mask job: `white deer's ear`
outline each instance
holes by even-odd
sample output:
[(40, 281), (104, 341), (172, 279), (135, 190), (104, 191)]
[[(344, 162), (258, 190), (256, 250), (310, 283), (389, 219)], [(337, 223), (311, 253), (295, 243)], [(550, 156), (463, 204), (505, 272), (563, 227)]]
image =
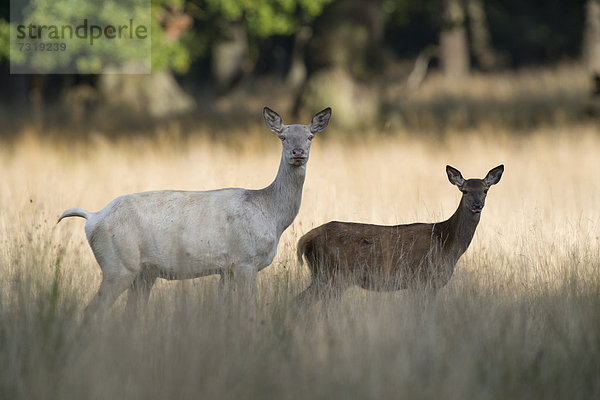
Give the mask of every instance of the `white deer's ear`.
[(446, 169), (447, 174), (450, 182), (451, 183), (461, 188), (465, 181), (460, 172), (460, 171), (448, 165), (447, 164)]
[(499, 165), (488, 172), (488, 173), (484, 179), (484, 183), (488, 186), (490, 186), (498, 183), (500, 180), (504, 170), (504, 165)]
[(311, 132), (316, 133), (322, 131), (327, 127), (329, 120), (331, 116), (331, 109), (332, 108), (328, 107), (314, 115), (311, 122), (309, 126)]
[(283, 130), (283, 126), (282, 119), (279, 114), (268, 107), (264, 107), (263, 111), (263, 115), (265, 120), (266, 125), (269, 129), (275, 133), (280, 134)]

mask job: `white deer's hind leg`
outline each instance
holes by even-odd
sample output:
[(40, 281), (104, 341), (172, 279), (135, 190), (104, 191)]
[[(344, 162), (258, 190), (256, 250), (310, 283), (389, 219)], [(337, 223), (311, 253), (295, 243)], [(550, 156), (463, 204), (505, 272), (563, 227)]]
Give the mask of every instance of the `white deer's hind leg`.
[(147, 305), (152, 287), (155, 282), (157, 277), (149, 267), (143, 267), (141, 272), (137, 275), (128, 290), (128, 296), (126, 308), (126, 312), (130, 315), (134, 315), (143, 310)]
[(114, 274), (103, 274), (103, 278), (97, 293), (85, 309), (84, 318), (84, 325), (90, 322), (94, 319), (101, 319), (109, 308), (113, 305), (116, 300), (127, 288), (131, 286), (136, 276), (135, 272), (131, 272), (122, 267), (122, 270), (129, 272), (118, 276)]
[(102, 281), (97, 293), (85, 310), (84, 323), (96, 318), (100, 319), (126, 289), (130, 287), (141, 271), (141, 266), (139, 260), (139, 251), (133, 236), (117, 237), (101, 227), (93, 231), (90, 235), (89, 241), (97, 261), (102, 271)]

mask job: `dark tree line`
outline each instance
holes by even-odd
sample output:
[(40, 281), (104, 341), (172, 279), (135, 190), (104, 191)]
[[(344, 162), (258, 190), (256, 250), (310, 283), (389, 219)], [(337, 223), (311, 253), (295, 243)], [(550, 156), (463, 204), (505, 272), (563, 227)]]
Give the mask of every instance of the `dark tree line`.
[[(8, 1), (0, 4), (0, 67), (1, 103), (4, 110), (16, 105), (40, 107), (75, 87), (86, 87), (77, 95), (91, 104), (116, 99), (142, 104), (141, 108), (155, 110), (160, 115), (193, 109), (193, 97), (203, 93), (217, 96), (226, 93), (245, 79), (267, 75), (275, 76), (293, 89), (297, 97), (296, 109), (321, 107), (327, 84), (345, 88), (344, 97), (361, 90), (363, 102), (377, 102), (377, 91), (369, 89), (386, 64), (398, 60), (414, 60), (421, 56), (427, 58), (427, 64), (442, 71), (448, 78), (459, 79), (474, 69), (485, 71), (556, 62), (566, 59), (582, 59), (594, 75), (600, 71), (600, 0), (297, 0), (292, 2), (277, 0), (153, 0), (153, 17), (156, 22), (155, 32), (162, 42), (153, 43), (153, 76), (135, 78), (91, 76), (9, 76), (6, 25), (9, 18)], [(359, 108), (367, 115), (355, 115), (359, 119), (378, 112), (363, 105)], [(179, 88), (180, 84), (194, 96), (187, 95)], [(114, 104), (120, 110), (125, 104)], [(136, 96), (146, 96), (142, 102)]]

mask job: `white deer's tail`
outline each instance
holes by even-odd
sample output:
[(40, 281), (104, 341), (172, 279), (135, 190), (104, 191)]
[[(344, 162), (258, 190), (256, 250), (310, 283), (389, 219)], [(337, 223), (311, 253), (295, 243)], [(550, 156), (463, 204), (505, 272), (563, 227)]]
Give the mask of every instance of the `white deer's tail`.
[(66, 210), (59, 218), (57, 222), (58, 224), (63, 218), (70, 217), (81, 217), (86, 219), (87, 220), (92, 213), (91, 213), (84, 209), (80, 208), (73, 208)]

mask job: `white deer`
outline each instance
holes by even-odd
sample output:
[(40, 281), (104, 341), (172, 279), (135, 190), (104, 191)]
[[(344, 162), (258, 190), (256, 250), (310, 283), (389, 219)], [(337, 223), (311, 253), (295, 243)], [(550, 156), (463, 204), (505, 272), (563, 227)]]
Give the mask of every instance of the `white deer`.
[(89, 244), (102, 271), (102, 280), (97, 293), (86, 308), (85, 319), (104, 313), (125, 290), (129, 289), (127, 309), (146, 304), (156, 278), (178, 280), (220, 274), (222, 285), (232, 280), (237, 286), (254, 291), (257, 272), (271, 264), (276, 252), (281, 234), (293, 221), (299, 210), (311, 142), (316, 133), (327, 128), (332, 109), (327, 108), (316, 114), (309, 125), (284, 125), (280, 116), (274, 111), (265, 106), (263, 113), (267, 127), (278, 135), (283, 145), (281, 160), (276, 178), (268, 187), (258, 190), (231, 188), (209, 191), (154, 191), (124, 195), (116, 198), (103, 209), (95, 213), (78, 208), (68, 209), (58, 219), (75, 216), (86, 218), (85, 231)]

